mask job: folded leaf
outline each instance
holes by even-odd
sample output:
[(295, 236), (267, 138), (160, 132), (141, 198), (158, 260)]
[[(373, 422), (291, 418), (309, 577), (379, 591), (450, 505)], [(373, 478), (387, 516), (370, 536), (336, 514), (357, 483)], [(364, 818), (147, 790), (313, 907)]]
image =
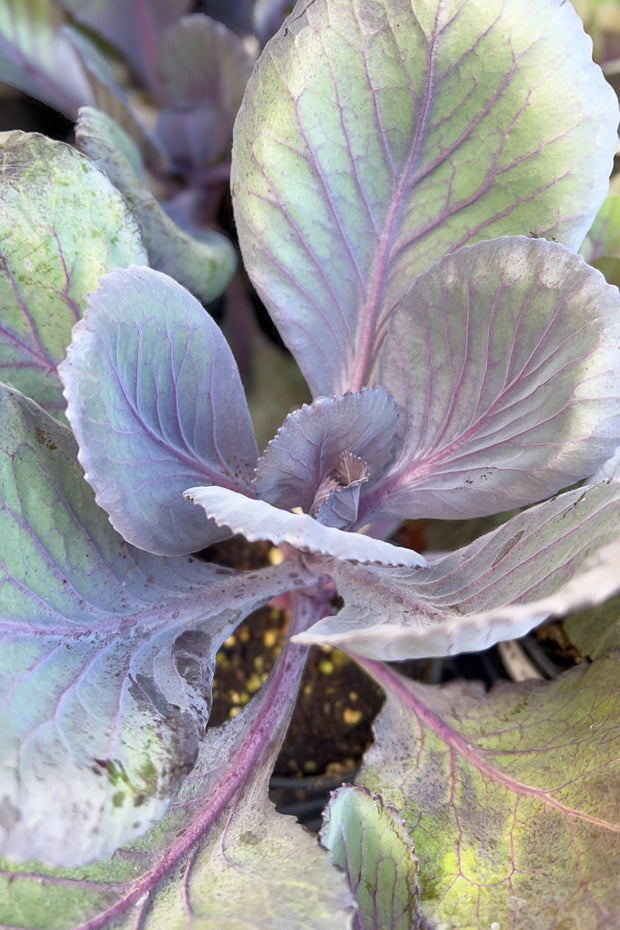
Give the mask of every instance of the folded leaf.
[(310, 513), (319, 484), (338, 469), (343, 455), (351, 454), (367, 465), (369, 485), (377, 480), (390, 462), (396, 442), (398, 414), (395, 404), (383, 389), (365, 389), (358, 394), (319, 398), (311, 405), (305, 405), (288, 416), (257, 465), (254, 482), (258, 495), (276, 506), (289, 509), (299, 507)]
[(93, 103), (93, 94), (81, 61), (72, 44), (62, 31), (65, 19), (55, 0), (4, 0), (0, 6), (0, 81), (7, 83), (57, 109), (70, 118), (74, 118), (80, 106)]
[(466, 518), (505, 511), (542, 499), (590, 474), (620, 445), (620, 294), (580, 258), (556, 243), (507, 236), (467, 248), (445, 258), (418, 280), (394, 312), (379, 358), (379, 381), (398, 403), (404, 442), (398, 460), (384, 480), (386, 487), (370, 490), (370, 496), (382, 497), (385, 509), (410, 517)]
[(181, 497), (188, 485), (197, 481), (249, 491), (252, 471), (258, 453), (237, 367), (221, 332), (202, 306), (175, 281), (156, 271), (137, 267), (105, 277), (99, 289), (90, 297), (87, 315), (75, 328), (69, 354), (59, 370), (66, 387), (67, 414), (80, 445), (80, 459), (100, 505), (107, 511), (115, 528), (131, 543), (156, 554), (179, 555), (196, 551), (223, 536)]
[(344, 870), (358, 905), (355, 926), (361, 930), (413, 930), (420, 926), (419, 915), (418, 860), (414, 853), (412, 842), (397, 812), (384, 804), (380, 796), (372, 796), (366, 789), (347, 785), (334, 792), (324, 813), (320, 838), (323, 845), (329, 850), (332, 861)]
[(348, 532), (329, 526), (324, 526), (308, 514), (291, 512), (274, 507), (270, 504), (221, 487), (195, 487), (185, 491), (185, 497), (203, 508), (208, 516), (216, 522), (218, 526), (228, 527), (233, 534), (241, 534), (250, 541), (269, 540), (275, 544), (286, 543), (304, 552), (333, 556), (337, 559), (350, 560), (363, 563), (380, 563), (384, 565), (425, 567), (427, 563), (423, 557), (414, 551), (357, 533)]
[(76, 129), (76, 141), (80, 149), (104, 172), (123, 195), (140, 226), (151, 266), (173, 277), (206, 303), (222, 295), (236, 267), (236, 255), (233, 246), (226, 237), (214, 230), (203, 233), (199, 242), (172, 221), (152, 194), (140, 180), (126, 155), (132, 145), (119, 126), (107, 114), (86, 107), (81, 109)]
[(97, 507), (76, 460), (76, 448), (72, 433), (23, 396), (3, 386), (0, 392), (0, 485), (3, 494), (0, 521), (3, 557), (0, 590), (0, 853), (18, 861), (38, 859), (53, 865), (72, 866), (111, 854), (119, 845), (141, 834), (162, 815), (196, 760), (210, 708), (210, 686), (217, 649), (245, 615), (274, 596), (311, 580), (293, 563), (239, 577), (231, 571), (189, 559), (161, 559), (131, 548), (111, 528), (104, 512)]
[(63, 419), (65, 404), (57, 368), (71, 340), (71, 329), (84, 312), (87, 294), (95, 288), (101, 275), (116, 268), (147, 262), (138, 228), (121, 195), (114, 189), (106, 176), (72, 147), (36, 134), (13, 132), (0, 135), (2, 161), (0, 175), (0, 377), (34, 399), (49, 412)]
[(578, 249), (605, 195), (617, 141), (618, 104), (615, 95), (591, 60), (591, 45), (571, 4), (553, 0), (490, 0), (486, 2), (423, 0), (413, 6), (404, 0), (302, 0), (266, 48), (253, 73), (236, 123), (232, 175), (236, 220), (245, 266), (315, 395), (343, 393), (370, 384), (374, 361), (392, 310), (418, 274), (461, 245), (506, 234), (549, 236)]
[[(47, 869), (34, 862), (21, 867), (0, 862), (0, 921), (29, 930), (50, 930), (52, 901), (55, 930), (92, 926), (102, 929), (139, 926), (145, 930), (168, 930), (172, 927), (217, 930), (225, 926), (241, 926), (255, 930), (351, 930), (352, 902), (343, 874), (334, 869), (314, 838), (289, 817), (277, 815), (267, 797), (267, 783), (293, 707), (305, 659), (305, 650), (287, 642), (269, 679), (240, 715), (207, 733), (195, 767), (186, 780), (181, 793), (159, 825), (141, 839), (123, 848), (114, 858), (71, 872)], [(309, 623), (314, 609), (308, 597), (297, 600), (293, 625)]]
[(547, 618), (557, 617), (601, 603), (620, 590), (618, 523), (620, 516), (620, 485), (616, 480), (565, 493), (515, 516), (506, 523), (467, 546), (438, 559), (425, 572), (381, 566), (356, 566), (334, 560), (318, 560), (314, 568), (332, 576), (346, 605), (336, 616), (327, 617), (298, 637), (300, 642), (329, 644), (370, 658), (391, 660), (479, 651), (501, 640), (520, 637)]
[(495, 926), (526, 930), (536, 927), (616, 927), (619, 903), (617, 865), (620, 854), (620, 793), (618, 789), (618, 761), (620, 757), (618, 680), (619, 658), (617, 653), (588, 667), (580, 666), (549, 683), (530, 681), (496, 687), (487, 696), (478, 684), (455, 682), (440, 689), (416, 684), (375, 663), (363, 664), (387, 691), (388, 699), (375, 724), (376, 740), (357, 779), (397, 809), (413, 839), (420, 862), (421, 913), (427, 925), (480, 930)]

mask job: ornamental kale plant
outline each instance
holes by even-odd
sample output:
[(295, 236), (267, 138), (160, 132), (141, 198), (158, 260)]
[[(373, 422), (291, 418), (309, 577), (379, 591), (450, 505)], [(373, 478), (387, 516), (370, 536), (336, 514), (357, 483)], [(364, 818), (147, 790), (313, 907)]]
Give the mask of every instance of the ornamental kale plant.
[[(2, 725), (0, 784), (0, 926), (28, 928), (507, 928), (619, 925), (618, 622), (619, 559), (620, 293), (577, 253), (604, 200), (617, 143), (618, 102), (591, 59), (591, 45), (571, 5), (559, 0), (302, 0), (261, 52), (235, 123), (231, 176), (235, 218), (244, 267), (308, 382), (313, 401), (290, 413), (262, 455), (257, 446), (236, 362), (219, 328), (185, 286), (154, 266), (140, 217), (102, 169), (121, 162), (129, 148), (120, 127), (91, 105), (79, 115), (75, 138), (84, 151), (109, 153), (95, 162), (69, 145), (17, 132), (2, 137), (0, 236), (2, 316), (0, 678)], [(311, 643), (334, 645), (350, 653), (387, 693), (358, 781), (331, 796), (319, 841), (269, 804), (267, 790)], [(477, 650), (572, 612), (571, 637), (591, 659), (549, 683), (427, 686), (407, 680), (388, 661)], [(284, 595), (290, 609), (288, 635), (273, 672), (244, 710), (222, 726), (210, 727), (211, 685), (219, 646), (256, 608)], [(488, 532), (456, 551), (420, 554), (389, 540), (403, 518), (469, 519), (501, 514)], [(258, 570), (238, 571), (198, 558), (200, 550), (235, 534), (279, 546), (281, 561)]]

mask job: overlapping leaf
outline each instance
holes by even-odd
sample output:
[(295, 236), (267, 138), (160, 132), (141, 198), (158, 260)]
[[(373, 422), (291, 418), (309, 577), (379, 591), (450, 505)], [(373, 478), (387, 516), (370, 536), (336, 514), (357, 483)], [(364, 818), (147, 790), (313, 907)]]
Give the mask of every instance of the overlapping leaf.
[(85, 106), (80, 112), (76, 128), (76, 141), (79, 148), (100, 168), (104, 171), (118, 190), (122, 193), (140, 226), (151, 266), (173, 277), (206, 303), (220, 296), (228, 284), (236, 266), (236, 253), (230, 241), (222, 234), (214, 230), (204, 231), (199, 241), (179, 227), (166, 213), (139, 176), (144, 170), (139, 154), (132, 142), (118, 125), (106, 114)]
[[(333, 868), (315, 840), (291, 819), (277, 815), (267, 800), (267, 784), (293, 705), (305, 659), (305, 651), (288, 642), (266, 684), (240, 715), (222, 727), (208, 732), (195, 766), (167, 815), (151, 832), (126, 847), (113, 858), (72, 872), (47, 869), (33, 862), (21, 867), (5, 862), (0, 865), (0, 922), (29, 930), (76, 930), (87, 925), (109, 930), (139, 926), (147, 930), (168, 930), (172, 927), (217, 930), (224, 926), (241, 926), (255, 930), (350, 930), (353, 904), (343, 876)], [(307, 597), (299, 599), (293, 623), (307, 624), (316, 610)]]
[(459, 0), (422, 0), (414, 6), (404, 0), (302, 0), (265, 50), (249, 84), (236, 125), (232, 175), (237, 225), (246, 268), (316, 395), (342, 393), (369, 385), (376, 352), (390, 314), (415, 277), (444, 255), (465, 244), (504, 234), (544, 235), (577, 249), (603, 199), (616, 146), (617, 100), (590, 57), (591, 46), (571, 5), (553, 0), (496, 0), (483, 4)]
[(92, 104), (94, 100), (89, 82), (81, 61), (71, 42), (63, 33), (64, 16), (56, 3), (51, 0), (4, 0), (0, 7), (0, 80), (17, 88), (59, 110), (71, 118), (75, 117), (78, 108), (83, 105)]
[(620, 295), (580, 258), (554, 242), (507, 237), (477, 244), (446, 257), (416, 282), (394, 313), (379, 358), (378, 380), (397, 401), (404, 439), (399, 458), (387, 477), (383, 497), (384, 508), (409, 517), (464, 518), (506, 511), (546, 497), (592, 473), (620, 445)]
[(191, 0), (59, 0), (60, 5), (66, 10), (82, 25), (102, 36), (123, 54), (136, 73), (151, 90), (157, 93), (160, 87), (157, 66), (158, 47), (162, 34), (168, 26), (180, 18), (189, 8)]
[(361, 393), (329, 398), (319, 398), (311, 405), (306, 405), (289, 415), (257, 465), (254, 483), (260, 497), (275, 505), (289, 509), (300, 507), (309, 513), (319, 485), (334, 472), (345, 453), (354, 455), (367, 465), (369, 482), (376, 481), (390, 462), (396, 442), (398, 423), (398, 413), (394, 401), (381, 389), (365, 389)]
[[(150, 167), (159, 171), (165, 170), (166, 156), (154, 137), (141, 120), (136, 110), (131, 104), (127, 94), (117, 79), (110, 61), (105, 56), (98, 45), (79, 28), (68, 24), (63, 28), (63, 34), (69, 38), (81, 59), (90, 81), (95, 106), (114, 120), (130, 138), (144, 156)], [(88, 105), (84, 101), (79, 110)], [(143, 181), (144, 169), (142, 174), (136, 169)]]
[(617, 528), (620, 515), (620, 485), (614, 479), (604, 483), (568, 492), (522, 513), (476, 541), (433, 562), (429, 568), (412, 570), (372, 566), (352, 566), (344, 561), (319, 560), (316, 568), (332, 575), (346, 604), (336, 616), (326, 618), (298, 637), (305, 643), (326, 643), (377, 659), (393, 660), (421, 656), (436, 656), (481, 650), (502, 639), (519, 638), (549, 616), (559, 616), (603, 602), (620, 589), (617, 567), (620, 551)]
[(279, 592), (303, 582), (303, 573), (287, 566), (238, 577), (228, 570), (186, 559), (161, 559), (131, 548), (111, 529), (106, 515), (96, 505), (75, 458), (75, 443), (70, 432), (17, 392), (4, 387), (0, 395), (1, 438), (0, 471), (3, 492), (0, 532), (3, 541), (0, 594), (0, 703), (3, 735), (0, 753), (0, 851), (13, 859), (39, 859), (52, 864), (76, 865), (109, 854), (118, 846), (145, 831), (162, 814), (195, 762), (210, 707), (210, 686), (216, 649), (247, 613)]
[(115, 268), (147, 262), (139, 230), (122, 197), (102, 172), (70, 146), (33, 134), (15, 132), (1, 135), (2, 152), (0, 180), (0, 374), (3, 380), (17, 387), (54, 415), (62, 416), (65, 404), (56, 368), (65, 355), (73, 326), (85, 310), (87, 294), (96, 287), (100, 276)]
[(306, 513), (292, 513), (226, 488), (216, 487), (192, 487), (185, 492), (186, 498), (203, 508), (208, 517), (214, 520), (218, 526), (229, 528), (231, 532), (241, 534), (250, 541), (269, 540), (276, 544), (285, 543), (308, 553), (332, 556), (338, 559), (365, 563), (380, 563), (385, 566), (427, 566), (425, 558), (413, 550), (397, 546), (362, 534), (347, 532), (329, 525), (323, 525)]
[(418, 860), (414, 853), (412, 842), (397, 812), (384, 804), (380, 796), (372, 796), (366, 789), (347, 785), (333, 793), (323, 816), (324, 821), (320, 836), (322, 844), (329, 850), (332, 861), (344, 870), (358, 906), (355, 921), (356, 930), (415, 930), (420, 926), (419, 915)]
[(196, 299), (172, 279), (154, 270), (137, 267), (107, 276), (90, 299), (86, 317), (75, 327), (68, 357), (60, 367), (68, 401), (67, 413), (80, 445), (80, 459), (100, 505), (107, 511), (114, 526), (128, 541), (148, 551), (165, 555), (180, 555), (199, 550), (223, 535), (181, 496), (188, 486), (198, 482), (249, 491), (252, 471), (258, 453), (237, 367), (221, 332)]
[(440, 689), (405, 681), (385, 666), (367, 662), (367, 666), (389, 695), (375, 726), (376, 741), (366, 758), (358, 780), (397, 808), (411, 834), (420, 863), (421, 911), (429, 925), (461, 930), (478, 930), (495, 926), (526, 930), (538, 926), (616, 927), (620, 905), (617, 870), (620, 847), (620, 740), (618, 730), (618, 653), (587, 667), (582, 665), (551, 683), (529, 681), (496, 687), (487, 696), (479, 685), (457, 682)]

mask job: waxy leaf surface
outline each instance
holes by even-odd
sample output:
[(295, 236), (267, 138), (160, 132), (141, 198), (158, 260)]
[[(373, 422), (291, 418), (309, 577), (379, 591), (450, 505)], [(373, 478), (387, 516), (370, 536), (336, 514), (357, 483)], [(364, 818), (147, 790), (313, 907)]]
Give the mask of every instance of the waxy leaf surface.
[(232, 177), (237, 226), (246, 268), (316, 396), (359, 389), (370, 382), (375, 355), (391, 312), (414, 279), (444, 255), (467, 243), (507, 234), (551, 236), (573, 249), (578, 248), (603, 200), (617, 142), (618, 103), (591, 57), (591, 45), (571, 4), (555, 0), (441, 0), (372, 0), (302, 0), (264, 51), (250, 81), (236, 124)]
[(0, 6), (0, 80), (15, 87), (55, 108), (71, 118), (75, 117), (79, 106), (93, 103), (93, 94), (81, 61), (71, 42), (62, 32), (65, 17), (54, 0), (4, 0)]
[(521, 237), (506, 237), (469, 247), (445, 258), (418, 280), (395, 311), (379, 357), (378, 379), (399, 405), (403, 446), (382, 490), (385, 510), (408, 517), (466, 518), (502, 512), (542, 499), (590, 474), (620, 445), (620, 295), (578, 256), (555, 243)]
[[(142, 838), (123, 848), (114, 858), (72, 872), (47, 869), (34, 862), (20, 866), (0, 862), (0, 923), (29, 930), (76, 930), (90, 926), (105, 930), (129, 930), (138, 926), (146, 930), (219, 930), (223, 927), (242, 927), (248, 930), (350, 930), (353, 903), (343, 875), (333, 867), (315, 840), (291, 818), (277, 815), (267, 797), (268, 781), (294, 705), (305, 660), (305, 650), (287, 642), (267, 682), (239, 716), (206, 734), (197, 762), (163, 820)], [(310, 622), (317, 609), (307, 597), (297, 599), (292, 622), (295, 629)]]
[(396, 811), (382, 802), (381, 796), (373, 796), (363, 787), (344, 786), (333, 793), (323, 816), (323, 826), (320, 833), (321, 842), (329, 850), (332, 861), (344, 870), (358, 906), (355, 921), (355, 930), (415, 930), (418, 926), (419, 891), (417, 878), (418, 860), (414, 853), (412, 841)]
[(105, 277), (91, 298), (86, 316), (75, 328), (68, 356), (60, 368), (68, 400), (67, 414), (80, 445), (80, 459), (100, 505), (108, 512), (112, 523), (128, 542), (161, 555), (180, 555), (199, 550), (224, 535), (182, 498), (187, 486), (198, 482), (249, 490), (252, 471), (258, 453), (237, 367), (220, 330), (196, 299), (170, 277), (151, 269), (137, 267)]
[(275, 544), (286, 543), (305, 552), (364, 563), (380, 563), (387, 566), (427, 566), (426, 560), (415, 551), (358, 533), (349, 532), (322, 524), (306, 513), (293, 513), (273, 506), (265, 501), (253, 499), (240, 493), (221, 487), (192, 487), (185, 492), (186, 498), (203, 508), (207, 515), (216, 522), (218, 526), (228, 527), (233, 534), (241, 534), (250, 541), (270, 540)]
[(344, 454), (353, 454), (369, 467), (369, 484), (377, 480), (391, 460), (398, 428), (398, 413), (394, 402), (383, 389), (366, 389), (357, 394), (319, 398), (310, 405), (305, 405), (288, 416), (257, 465), (254, 485), (260, 497), (275, 505), (289, 509), (300, 507), (309, 513), (319, 484), (337, 469)]
[(387, 691), (388, 699), (375, 724), (376, 741), (367, 756), (358, 780), (397, 809), (413, 840), (420, 864), (421, 911), (428, 924), (452, 930), (486, 930), (490, 927), (530, 930), (534, 927), (616, 927), (620, 905), (617, 866), (620, 855), (620, 752), (618, 676), (619, 654), (615, 653), (589, 667), (577, 667), (549, 684), (534, 680), (497, 686), (487, 695), (478, 684), (457, 682), (438, 689), (402, 679), (390, 669), (372, 662), (363, 665)]
[(4, 387), (0, 393), (1, 438), (0, 475), (3, 497), (0, 512), (0, 534), (3, 541), (0, 594), (0, 700), (2, 735), (0, 754), (0, 853), (16, 860), (39, 859), (49, 864), (74, 866), (111, 853), (124, 842), (144, 832), (163, 813), (195, 761), (210, 709), (210, 686), (217, 648), (246, 614), (280, 592), (304, 582), (303, 574), (289, 565), (236, 577), (233, 572), (189, 559), (161, 559), (131, 548), (113, 531), (105, 513), (99, 509), (77, 463), (75, 442), (71, 432), (18, 393)]
[(305, 643), (325, 643), (375, 659), (394, 660), (483, 650), (501, 640), (522, 636), (549, 616), (559, 617), (603, 602), (620, 589), (617, 567), (620, 551), (617, 529), (620, 516), (620, 484), (612, 481), (567, 492), (515, 516), (506, 523), (468, 545), (433, 561), (428, 569), (389, 568), (384, 565), (354, 566), (344, 561), (317, 559), (314, 568), (332, 576), (345, 603), (341, 611), (298, 636)]
[(151, 266), (173, 277), (205, 303), (221, 295), (229, 282), (237, 264), (234, 247), (226, 237), (214, 230), (205, 231), (199, 241), (178, 226), (165, 212), (157, 200), (136, 174), (136, 158), (131, 149), (131, 141), (117, 124), (106, 114), (92, 108), (85, 107), (80, 110), (76, 131), (76, 144), (100, 168), (104, 171), (126, 200), (140, 227)]
[(36, 134), (15, 132), (1, 135), (2, 153), (0, 164), (0, 376), (55, 415), (62, 417), (65, 406), (57, 366), (64, 358), (71, 339), (71, 329), (84, 312), (87, 294), (96, 288), (100, 277), (112, 269), (147, 262), (139, 230), (122, 197), (104, 174), (73, 148)]

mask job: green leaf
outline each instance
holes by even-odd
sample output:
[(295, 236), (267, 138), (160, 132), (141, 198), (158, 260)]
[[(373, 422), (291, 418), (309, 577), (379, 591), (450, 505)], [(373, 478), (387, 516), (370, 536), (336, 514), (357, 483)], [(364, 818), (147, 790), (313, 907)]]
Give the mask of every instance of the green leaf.
[(505, 234), (553, 237), (573, 250), (579, 247), (605, 195), (617, 142), (618, 101), (591, 59), (591, 44), (571, 5), (553, 0), (417, 0), (302, 0), (265, 49), (250, 80), (235, 127), (232, 181), (237, 226), (246, 268), (316, 396), (359, 389), (370, 382), (376, 352), (392, 309), (417, 276), (456, 247)]
[(620, 668), (620, 653), (615, 653), (587, 667), (579, 666), (552, 682), (528, 681), (497, 686), (487, 695), (480, 684), (456, 682), (439, 689), (402, 679), (386, 666), (362, 661), (389, 696), (375, 726), (376, 741), (367, 756), (358, 780), (395, 807), (405, 822), (420, 861), (421, 911), (430, 926), (456, 930), (509, 927), (513, 930), (556, 927), (616, 928), (620, 904), (617, 867), (620, 860), (620, 696), (617, 685)]
[(0, 377), (36, 401), (50, 413), (61, 417), (65, 407), (56, 367), (64, 357), (71, 338), (71, 329), (84, 312), (87, 294), (96, 288), (101, 275), (116, 268), (147, 263), (138, 227), (121, 196), (105, 175), (72, 147), (35, 134), (15, 132), (0, 135)]
[(233, 247), (226, 237), (215, 231), (206, 232), (199, 242), (175, 224), (167, 215), (150, 191), (141, 183), (125, 153), (135, 150), (126, 134), (108, 115), (89, 107), (85, 107), (80, 110), (76, 131), (77, 144), (108, 176), (112, 182), (122, 193), (141, 227), (151, 266), (174, 278), (204, 302), (209, 302), (221, 294), (229, 282), (235, 269), (236, 255)]
[(344, 786), (333, 793), (324, 815), (324, 822), (320, 836), (321, 842), (329, 850), (332, 861), (344, 870), (358, 905), (357, 930), (414, 930), (418, 925), (419, 890), (417, 878), (418, 860), (414, 854), (412, 842), (401, 820), (394, 809), (384, 804), (381, 798), (360, 787)]

